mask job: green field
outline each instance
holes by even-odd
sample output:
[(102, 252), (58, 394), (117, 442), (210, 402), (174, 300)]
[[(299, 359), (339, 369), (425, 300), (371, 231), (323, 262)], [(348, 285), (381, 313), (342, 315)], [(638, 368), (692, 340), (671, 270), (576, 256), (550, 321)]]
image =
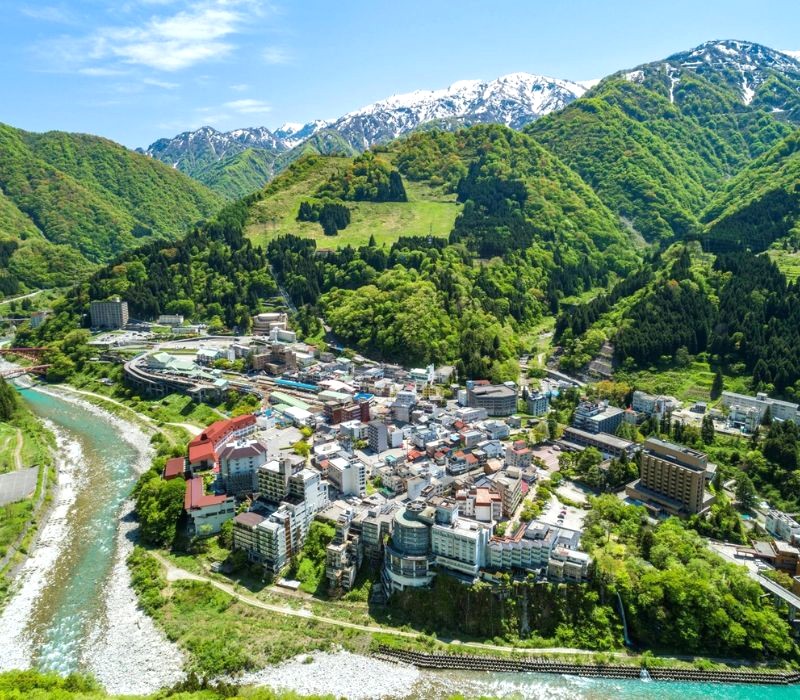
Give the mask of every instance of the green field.
[(789, 282), (795, 282), (800, 276), (800, 251), (794, 251), (772, 248), (766, 252), (772, 260), (786, 277)]
[[(632, 372), (617, 371), (614, 378), (618, 381), (622, 381), (648, 393), (672, 395), (683, 402), (710, 401), (710, 392), (715, 372), (707, 362), (696, 360), (687, 367), (675, 367), (653, 368)], [(744, 376), (736, 376), (724, 375), (724, 389), (740, 393), (749, 393), (748, 378)]]
[(315, 239), (319, 248), (336, 248), (348, 245), (358, 246), (367, 244), (372, 234), (378, 244), (391, 243), (404, 235), (414, 236), (431, 234), (438, 237), (448, 236), (462, 205), (456, 203), (454, 194), (446, 195), (420, 183), (404, 181), (409, 202), (346, 202), (351, 211), (351, 223), (335, 236), (325, 236), (319, 223), (295, 221), (300, 202), (313, 196), (316, 190), (328, 177), (346, 166), (350, 159), (337, 157), (314, 160), (314, 167), (303, 171), (304, 177), (290, 177), (278, 178), (273, 185), (267, 187), (264, 198), (253, 206), (251, 219), (247, 232), (253, 243), (264, 245), (277, 236), (289, 233)]

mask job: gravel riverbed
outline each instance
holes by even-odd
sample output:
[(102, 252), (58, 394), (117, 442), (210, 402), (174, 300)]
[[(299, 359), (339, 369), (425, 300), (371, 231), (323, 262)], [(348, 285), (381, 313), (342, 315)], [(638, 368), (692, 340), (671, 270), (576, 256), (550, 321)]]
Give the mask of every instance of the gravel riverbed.
[(300, 655), (281, 664), (245, 674), (234, 680), (241, 685), (267, 686), (276, 690), (290, 690), (300, 694), (328, 694), (353, 700), (368, 700), (372, 698), (403, 698), (409, 696), (421, 676), (420, 671), (412, 666), (390, 663), (344, 651), (330, 652), (316, 652)]

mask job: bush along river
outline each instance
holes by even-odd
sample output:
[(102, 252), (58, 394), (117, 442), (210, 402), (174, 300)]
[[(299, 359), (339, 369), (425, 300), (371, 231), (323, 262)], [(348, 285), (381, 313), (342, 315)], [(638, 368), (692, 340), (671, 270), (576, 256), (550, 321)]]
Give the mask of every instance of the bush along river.
[[(67, 673), (77, 671), (92, 673), (110, 693), (146, 693), (175, 684), (183, 677), (184, 655), (137, 607), (125, 560), (133, 546), (131, 536), (135, 529), (128, 497), (138, 475), (147, 468), (152, 457), (148, 436), (138, 427), (57, 389), (35, 387), (19, 390), (25, 402), (57, 437), (58, 480), (47, 519), (40, 529), (35, 547), (17, 574), (13, 593), (0, 614), (0, 670), (31, 668)], [(469, 697), (561, 698), (657, 700), (689, 699), (736, 700), (767, 697), (782, 700), (800, 697), (800, 688), (584, 678), (534, 673), (499, 673), (423, 670), (352, 654), (314, 652), (311, 663), (305, 656), (278, 666), (247, 673), (240, 681), (309, 693), (330, 693), (351, 698), (443, 698), (456, 693)]]

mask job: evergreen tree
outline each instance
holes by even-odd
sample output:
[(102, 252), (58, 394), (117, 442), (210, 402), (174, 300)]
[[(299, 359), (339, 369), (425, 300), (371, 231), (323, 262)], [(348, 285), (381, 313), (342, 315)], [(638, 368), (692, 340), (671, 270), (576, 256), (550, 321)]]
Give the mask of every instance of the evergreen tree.
[(771, 426), (772, 423), (771, 406), (767, 406), (767, 407), (762, 417), (761, 421), (761, 425), (767, 427)]
[(16, 407), (16, 391), (2, 378), (0, 378), (0, 420), (5, 421), (10, 421)]
[(757, 503), (757, 493), (754, 484), (747, 474), (742, 473), (738, 478), (735, 491), (736, 497), (739, 502), (742, 509), (747, 510), (753, 510)]
[(724, 388), (724, 382), (722, 374), (720, 369), (717, 369), (713, 381), (710, 394), (712, 400), (718, 399), (721, 395)]
[(704, 444), (708, 445), (713, 443), (715, 434), (713, 420), (710, 415), (705, 415), (702, 421), (701, 432), (701, 438)]

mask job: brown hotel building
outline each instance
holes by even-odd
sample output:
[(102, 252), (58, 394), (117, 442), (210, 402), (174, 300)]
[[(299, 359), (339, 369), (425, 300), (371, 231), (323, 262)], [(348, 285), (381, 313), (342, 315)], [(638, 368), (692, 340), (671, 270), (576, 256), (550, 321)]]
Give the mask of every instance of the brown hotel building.
[(714, 501), (713, 495), (706, 490), (706, 485), (714, 473), (715, 465), (709, 464), (704, 453), (655, 438), (649, 438), (644, 444), (640, 459), (640, 478), (628, 486), (626, 490), (628, 496), (642, 501), (652, 509), (660, 510), (672, 515), (687, 515), (705, 512)]

